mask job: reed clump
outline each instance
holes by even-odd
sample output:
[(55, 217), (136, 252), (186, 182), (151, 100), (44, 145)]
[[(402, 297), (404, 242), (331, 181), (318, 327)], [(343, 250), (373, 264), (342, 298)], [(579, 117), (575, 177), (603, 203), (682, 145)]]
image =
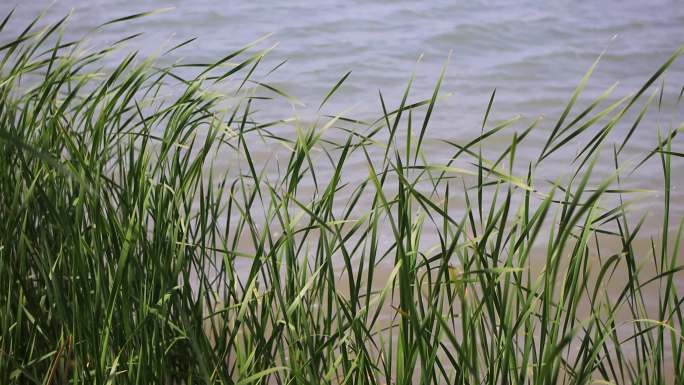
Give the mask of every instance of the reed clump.
[[(212, 63), (170, 64), (126, 52), (113, 68), (108, 60), (133, 35), (102, 49), (83, 49), (84, 42), (62, 38), (65, 19), (43, 27), (38, 18), (18, 36), (2, 36), (0, 70), (0, 383), (54, 384), (107, 383), (334, 384), (683, 384), (681, 218), (671, 217), (672, 162), (683, 155), (674, 149), (681, 126), (662, 131), (642, 162), (624, 168), (621, 153), (651, 106), (663, 101), (653, 86), (683, 50), (679, 49), (636, 93), (609, 103), (610, 90), (580, 109), (576, 103), (594, 67), (587, 72), (554, 125), (539, 132), (536, 121), (519, 130), (512, 120), (490, 123), (493, 95), (477, 135), (443, 142), (454, 152), (447, 162), (433, 163), (423, 150), (444, 72), (428, 100), (409, 101), (410, 82), (397, 108), (390, 108), (381, 95), (379, 119), (367, 122), (336, 114), (308, 124), (283, 120), (259, 122), (257, 109), (267, 109), (271, 98), (291, 98), (282, 90), (251, 78), (266, 52), (251, 44)], [(630, 210), (633, 194), (649, 193), (623, 185), (631, 172), (649, 162), (661, 162), (659, 229), (638, 246), (645, 219)], [(534, 176), (545, 160), (577, 144), (565, 179), (547, 180)], [(545, 138), (532, 161), (520, 164), (520, 149), (533, 134)], [(483, 141), (499, 134), (512, 138), (493, 158), (483, 155)], [(258, 145), (279, 148), (284, 155), (277, 163), (253, 156)], [(595, 164), (606, 157), (614, 164), (614, 172), (596, 181)], [(323, 106), (347, 79), (345, 74), (324, 99)], [(295, 125), (295, 135), (281, 135), (278, 129)], [(138, 14), (105, 24), (127, 22)], [(0, 33), (12, 16), (0, 23)]]

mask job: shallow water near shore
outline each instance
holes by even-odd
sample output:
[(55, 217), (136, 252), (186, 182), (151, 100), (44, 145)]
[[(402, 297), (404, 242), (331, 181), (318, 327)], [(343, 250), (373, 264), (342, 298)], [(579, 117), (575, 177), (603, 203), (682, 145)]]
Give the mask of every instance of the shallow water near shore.
[[(9, 167), (1, 167), (5, 239), (0, 245), (0, 275), (23, 286), (3, 292), (7, 316), (0, 342), (15, 341), (29, 353), (21, 366), (42, 374), (35, 357), (56, 356), (48, 371), (54, 373), (60, 353), (44, 353), (77, 339), (85, 379), (96, 356), (100, 378), (113, 378), (122, 351), (128, 368), (147, 370), (148, 379), (166, 377), (167, 364), (155, 366), (170, 350), (177, 359), (178, 378), (200, 372), (204, 379), (239, 374), (241, 384), (285, 368), (266, 383), (311, 381), (354, 373), (366, 384), (365, 365), (390, 364), (389, 369), (366, 374), (382, 383), (424, 382), (485, 374), (495, 384), (501, 372), (546, 383), (618, 379), (631, 384), (653, 369), (654, 384), (673, 372), (676, 383), (682, 378), (681, 244), (684, 210), (684, 152), (678, 132), (684, 131), (684, 61), (666, 62), (681, 44), (684, 11), (671, 2), (651, 4), (559, 4), (541, 9), (524, 2), (481, 2), (472, 7), (446, 4), (294, 2), (287, 5), (183, 3), (141, 18), (93, 28), (111, 19), (170, 5), (158, 0), (135, 6), (122, 3), (65, 1), (53, 4), (39, 25), (58, 19), (73, 8), (65, 39), (87, 37), (73, 52), (41, 60), (52, 40), (27, 51), (0, 44), (12, 59), (0, 65), (3, 123), (0, 138)], [(138, 63), (155, 54), (163, 68), (147, 60), (139, 67), (157, 82), (120, 80), (105, 77), (129, 50), (139, 50)], [(232, 60), (215, 68), (209, 64), (266, 33), (272, 33), (247, 51), (270, 50), (254, 73)], [(46, 3), (20, 4), (2, 39), (16, 37)], [(129, 47), (81, 67), (70, 59), (130, 35)], [(582, 76), (603, 51), (602, 60), (564, 123), (556, 123)], [(407, 103), (422, 104), (404, 115), (384, 112), (397, 109), (412, 72), (416, 73)], [(213, 83), (231, 65), (257, 80), (232, 96), (244, 73)], [(63, 97), (82, 78), (98, 84), (80, 88), (74, 108)], [(446, 73), (432, 118), (431, 95), (446, 62)], [(580, 112), (615, 82), (620, 82), (595, 110)], [(204, 65), (209, 77), (187, 84), (183, 77)], [(325, 95), (348, 70), (352, 74), (329, 101)], [(149, 344), (150, 352), (129, 352), (136, 339)], [(102, 334), (100, 316), (88, 317), (107, 308), (108, 327)], [(52, 94), (52, 74), (69, 74)], [(44, 325), (39, 349), (25, 337), (39, 338), (35, 325)], [(168, 55), (163, 52), (192, 37), (199, 38)], [(22, 373), (0, 363), (5, 379)], [(226, 123), (224, 112), (232, 109), (237, 119)], [(217, 363), (212, 374), (202, 366), (213, 360)], [(662, 79), (657, 68), (670, 66)]]

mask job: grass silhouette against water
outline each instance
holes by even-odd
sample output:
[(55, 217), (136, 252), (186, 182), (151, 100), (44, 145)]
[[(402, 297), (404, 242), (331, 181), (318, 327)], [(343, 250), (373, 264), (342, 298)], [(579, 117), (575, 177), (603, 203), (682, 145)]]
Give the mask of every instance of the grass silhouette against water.
[[(430, 163), (423, 150), (443, 73), (430, 99), (409, 102), (410, 82), (396, 110), (380, 95), (381, 118), (371, 123), (335, 115), (310, 124), (282, 121), (258, 122), (256, 109), (269, 109), (270, 97), (292, 99), (276, 87), (250, 79), (268, 51), (251, 44), (211, 64), (162, 64), (129, 52), (110, 70), (108, 60), (131, 36), (98, 50), (61, 37), (65, 19), (43, 28), (37, 18), (17, 37), (2, 36), (0, 74), (0, 383), (75, 384), (79, 383), (366, 384), (589, 384), (684, 383), (680, 247), (681, 218), (670, 218), (671, 160), (683, 156), (672, 147), (681, 126), (663, 132), (643, 160), (662, 162), (662, 226), (645, 249), (635, 246), (645, 219), (628, 211), (634, 190), (622, 186), (634, 167), (624, 167), (620, 155), (649, 109), (663, 100), (652, 86), (683, 51), (679, 50), (633, 95), (608, 103), (611, 89), (578, 111), (577, 101), (594, 67), (588, 71), (531, 163), (515, 163), (521, 145), (535, 130), (537, 122), (512, 134), (514, 119), (491, 125), (492, 96), (478, 137), (448, 140), (454, 155), (448, 162)], [(551, 182), (534, 177), (542, 162), (572, 143), (581, 143), (567, 180)], [(592, 170), (602, 153), (615, 162), (614, 174), (593, 184)], [(270, 145), (286, 149), (285, 162), (264, 161), (254, 156), (256, 147)], [(491, 160), (483, 155), (484, 140), (510, 134), (513, 139)], [(616, 143), (610, 135), (618, 125), (629, 127)], [(281, 135), (277, 129), (297, 123), (296, 135)], [(369, 171), (361, 181), (352, 180), (360, 163)], [(323, 99), (322, 107), (344, 83), (347, 73)], [(228, 168), (215, 165), (228, 159)]]

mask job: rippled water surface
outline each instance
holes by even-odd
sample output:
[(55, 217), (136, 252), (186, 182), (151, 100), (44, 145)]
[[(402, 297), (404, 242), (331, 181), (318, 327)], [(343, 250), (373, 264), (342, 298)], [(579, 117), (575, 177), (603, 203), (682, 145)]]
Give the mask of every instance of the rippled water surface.
[[(55, 19), (73, 10), (69, 33), (79, 36), (105, 21), (138, 12), (168, 7), (175, 9), (129, 23), (112, 25), (94, 37), (95, 41), (114, 41), (127, 34), (145, 32), (130, 46), (151, 54), (192, 37), (199, 38), (170, 59), (188, 62), (206, 62), (217, 59), (249, 42), (269, 34), (263, 46), (278, 43), (262, 66), (262, 75), (286, 58), (286, 63), (269, 76), (269, 80), (306, 103), (299, 113), (314, 109), (333, 84), (348, 70), (353, 70), (345, 85), (326, 107), (326, 112), (331, 113), (349, 109), (356, 117), (377, 117), (380, 110), (378, 89), (394, 107), (412, 71), (416, 70), (416, 78), (411, 96), (413, 100), (429, 97), (441, 67), (450, 58), (443, 93), (430, 128), (429, 137), (464, 141), (476, 135), (491, 92), (496, 88), (497, 94), (492, 116), (495, 122), (522, 113), (523, 122), (544, 114), (545, 120), (520, 154), (533, 160), (546, 131), (550, 130), (575, 86), (598, 55), (605, 53), (580, 103), (585, 103), (618, 80), (612, 101), (637, 90), (684, 41), (684, 5), (679, 1), (561, 1), (550, 4), (528, 1), (475, 1), (464, 4), (448, 1), (298, 1), (278, 2), (244, 1), (235, 2), (193, 1), (58, 1), (51, 5), (45, 1), (4, 2), (0, 6), (4, 14), (16, 5), (16, 17), (3, 34), (3, 38), (19, 31), (40, 11), (47, 9), (47, 19)], [(636, 133), (626, 156), (636, 159), (655, 146), (658, 129), (665, 131), (680, 124), (684, 117), (681, 106), (675, 103), (684, 83), (684, 60), (673, 66), (664, 79), (663, 108), (650, 114)], [(660, 165), (653, 161), (634, 184), (648, 188), (660, 188)], [(550, 176), (566, 171), (566, 159), (562, 157), (543, 171)], [(675, 212), (684, 213), (682, 195), (675, 189), (673, 200)], [(435, 140), (427, 140), (426, 147), (434, 146), (435, 154), (445, 150)], [(619, 138), (629, 129), (630, 119), (615, 130)], [(675, 179), (682, 179), (681, 164), (675, 163)], [(293, 113), (284, 105), (281, 111), (268, 111), (275, 115)], [(570, 146), (574, 150), (585, 144), (586, 140)], [(599, 164), (608, 170), (613, 165)]]
[[(277, 79), (304, 101), (317, 102), (344, 71), (353, 70), (341, 106), (356, 101), (376, 102), (375, 91), (380, 88), (389, 93), (401, 90), (419, 55), (425, 55), (418, 67), (417, 92), (428, 91), (449, 52), (453, 52), (445, 89), (456, 93), (451, 105), (478, 114), (492, 88), (498, 88), (507, 110), (518, 112), (531, 112), (546, 106), (555, 107), (564, 100), (592, 61), (606, 48), (607, 53), (591, 84), (600, 89), (617, 80), (626, 88), (639, 86), (684, 40), (684, 5), (677, 1), (648, 1), (556, 2), (539, 7), (538, 2), (518, 1), (477, 1), (464, 5), (441, 1), (414, 2), (342, 1), (237, 2), (189, 1), (72, 1), (56, 1), (46, 12), (55, 18), (73, 10), (71, 32), (84, 32), (104, 21), (138, 12), (168, 7), (175, 9), (133, 23), (116, 25), (103, 31), (113, 39), (130, 32), (145, 32), (140, 44), (151, 51), (162, 45), (195, 37), (199, 39), (181, 55), (190, 60), (211, 60), (267, 34), (272, 34), (268, 41), (280, 43), (271, 55), (273, 63), (288, 58), (288, 63), (277, 71)], [(12, 26), (17, 31), (36, 14), (50, 5), (48, 1), (4, 2), (0, 6), (4, 14), (16, 4), (18, 16)], [(681, 65), (675, 79), (682, 83)]]

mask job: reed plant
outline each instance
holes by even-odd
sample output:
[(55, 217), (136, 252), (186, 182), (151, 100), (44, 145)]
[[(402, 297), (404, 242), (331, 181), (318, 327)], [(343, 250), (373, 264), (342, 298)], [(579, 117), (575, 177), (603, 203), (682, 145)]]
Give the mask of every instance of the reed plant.
[[(586, 103), (581, 94), (598, 60), (589, 70), (552, 126), (541, 128), (538, 120), (521, 127), (514, 119), (492, 122), (493, 92), (475, 135), (442, 141), (452, 153), (446, 161), (433, 162), (424, 149), (444, 72), (428, 99), (413, 101), (410, 82), (395, 108), (380, 93), (377, 120), (360, 120), (340, 113), (308, 122), (287, 120), (259, 121), (259, 113), (278, 99), (293, 100), (284, 90), (253, 77), (267, 52), (257, 41), (210, 63), (160, 63), (188, 40), (152, 58), (122, 48), (135, 34), (105, 47), (88, 47), (86, 41), (64, 39), (65, 18), (47, 26), (37, 17), (17, 37), (2, 33), (12, 14), (0, 22), (0, 379), (1, 384), (425, 384), (683, 384), (681, 219), (670, 216), (673, 163), (680, 157), (675, 140), (684, 125), (661, 130), (641, 162), (627, 166), (623, 152), (638, 129), (648, 113), (662, 104), (657, 82), (684, 49), (680, 48), (632, 95), (613, 99), (612, 88)], [(631, 211), (634, 194), (650, 194), (625, 183), (635, 170), (658, 161), (662, 175), (659, 191), (659, 226), (646, 229), (643, 213)], [(535, 177), (546, 160), (580, 144), (560, 179)], [(321, 111), (348, 78), (346, 73), (322, 100)], [(494, 150), (484, 146), (493, 137), (507, 137), (508, 144)], [(277, 160), (255, 154), (274, 148), (284, 155)], [(606, 176), (593, 171), (607, 161), (614, 170)], [(141, 14), (110, 21), (96, 30), (145, 15)], [(521, 161), (521, 149), (534, 152), (533, 161)], [(525, 140), (543, 137), (537, 146)]]

